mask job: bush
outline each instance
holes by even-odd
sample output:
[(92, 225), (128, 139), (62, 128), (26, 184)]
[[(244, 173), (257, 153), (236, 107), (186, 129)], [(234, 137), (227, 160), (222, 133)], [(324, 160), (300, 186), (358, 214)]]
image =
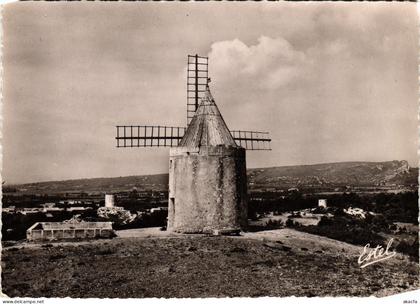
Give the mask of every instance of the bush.
[(341, 208), (340, 208), (335, 207), (331, 208), (331, 211), (334, 216), (345, 216), (345, 213), (343, 209)]
[(318, 226), (329, 226), (333, 224), (333, 220), (329, 218), (325, 217), (322, 217), (318, 223)]
[(418, 261), (419, 257), (419, 240), (417, 236), (416, 239), (414, 241), (410, 242), (406, 240), (404, 240), (400, 241), (398, 245), (396, 247), (396, 251), (400, 252), (401, 253), (409, 255), (412, 260)]
[(317, 226), (294, 226), (296, 229), (310, 233), (328, 237), (334, 239), (357, 245), (365, 245), (369, 243), (374, 246), (379, 245), (383, 245), (384, 238), (372, 230), (370, 226), (365, 224), (363, 220), (344, 217), (338, 217), (332, 218), (322, 217)]
[(317, 214), (324, 214), (328, 213), (328, 212), (327, 208), (320, 207), (316, 207), (312, 212), (312, 213)]
[(128, 224), (132, 222), (136, 219), (136, 215), (132, 215), (128, 210), (121, 209), (118, 207), (101, 207), (97, 210), (97, 214), (99, 218), (105, 219), (114, 223), (115, 226), (122, 226)]
[(287, 228), (288, 227), (291, 228), (289, 227), (294, 227), (295, 225), (294, 221), (292, 219), (288, 218), (285, 224)]
[(280, 220), (273, 220), (271, 219), (266, 223), (265, 228), (272, 229), (280, 228), (284, 227), (284, 223)]

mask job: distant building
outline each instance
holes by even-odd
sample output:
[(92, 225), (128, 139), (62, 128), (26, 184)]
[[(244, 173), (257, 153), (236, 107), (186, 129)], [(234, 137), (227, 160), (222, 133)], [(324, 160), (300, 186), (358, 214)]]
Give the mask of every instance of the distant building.
[(111, 208), (115, 206), (115, 196), (111, 194), (106, 194), (105, 197), (105, 207), (107, 207)]
[(325, 199), (319, 199), (318, 202), (318, 207), (328, 208), (327, 207), (327, 200)]
[(88, 210), (93, 208), (91, 207), (70, 207), (66, 209), (68, 210), (67, 211), (71, 212), (72, 211), (83, 211)]
[(111, 222), (80, 222), (76, 223), (54, 222), (37, 222), (27, 230), (27, 240), (31, 241), (44, 240), (71, 239), (80, 239), (100, 237), (103, 238), (108, 238), (113, 237), (114, 233)]
[(79, 200), (63, 200), (59, 201), (59, 204), (64, 205), (62, 204), (67, 205), (74, 205), (83, 204), (83, 202)]
[(366, 214), (367, 214), (363, 209), (359, 208), (354, 208), (350, 207), (347, 209), (342, 210), (347, 214), (364, 219), (366, 218)]
[(51, 208), (55, 207), (55, 203), (44, 203), (40, 205), (43, 207), (46, 208)]
[(42, 208), (42, 212), (46, 213), (47, 212), (58, 211), (62, 211), (63, 209), (59, 207), (54, 206), (57, 204), (53, 203), (44, 203), (40, 205), (44, 208)]
[(157, 207), (155, 208), (151, 208), (150, 211), (152, 213), (162, 211), (168, 211), (168, 207)]
[(59, 207), (45, 207), (41, 210), (45, 213), (45, 212), (60, 211), (65, 210)]
[(15, 206), (11, 206), (7, 208), (2, 208), (2, 212), (9, 213), (13, 213), (17, 210), (13, 207)]
[(18, 212), (24, 215), (30, 214), (34, 214), (37, 213), (42, 212), (42, 209), (38, 208), (22, 208), (24, 209), (19, 209)]

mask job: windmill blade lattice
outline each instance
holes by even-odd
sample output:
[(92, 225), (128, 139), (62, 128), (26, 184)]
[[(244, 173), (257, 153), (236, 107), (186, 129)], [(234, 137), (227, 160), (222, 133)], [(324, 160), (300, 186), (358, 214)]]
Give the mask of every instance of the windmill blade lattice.
[[(140, 125), (128, 125), (116, 127), (116, 147), (177, 147), (188, 130), (187, 129), (195, 115), (201, 101), (207, 94), (211, 95), (208, 86), (209, 82), (208, 63), (208, 57), (193, 55), (188, 55), (187, 68), (187, 127), (162, 126)], [(271, 140), (268, 132), (247, 131), (236, 130), (234, 131), (229, 131), (237, 145), (248, 150), (271, 150), (270, 144)]]
[(184, 127), (160, 126), (116, 126), (116, 133), (117, 147), (172, 147), (177, 146), (180, 141), (184, 135), (186, 128)]

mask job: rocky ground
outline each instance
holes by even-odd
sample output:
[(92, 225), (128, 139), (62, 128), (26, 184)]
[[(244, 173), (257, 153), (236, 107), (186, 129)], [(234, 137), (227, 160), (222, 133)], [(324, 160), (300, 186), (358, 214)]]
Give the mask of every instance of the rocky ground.
[(400, 255), (361, 269), (357, 262), (359, 247), (340, 242), (287, 229), (277, 231), (248, 234), (238, 237), (175, 236), (167, 234), (137, 232), (143, 237), (135, 237), (135, 233), (122, 233), (122, 237), (110, 240), (102, 240), (79, 243), (62, 243), (38, 245), (5, 247), (2, 254), (2, 291), (10, 297), (118, 297), (122, 298), (161, 297), (212, 297), (313, 296), (383, 296), (419, 288), (419, 265)]

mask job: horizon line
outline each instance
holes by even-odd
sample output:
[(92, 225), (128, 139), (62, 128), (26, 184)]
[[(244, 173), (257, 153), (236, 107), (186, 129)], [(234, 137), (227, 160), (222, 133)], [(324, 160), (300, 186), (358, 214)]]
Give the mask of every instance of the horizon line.
[[(2, 185), (2, 189), (5, 186), (15, 186), (31, 184), (47, 183), (54, 182), (60, 182), (73, 181), (87, 179), (101, 179), (116, 178), (120, 178), (140, 176), (151, 176), (158, 175), (169, 174), (169, 172), (162, 172), (160, 173), (155, 173), (132, 175), (117, 176), (99, 177), (85, 177), (65, 179), (53, 180), (45, 180), (29, 182), (13, 183), (7, 184), (2, 178), (2, 182), (6, 183)], [(265, 169), (281, 167), (287, 167), (308, 166), (325, 165), (329, 164), (352, 163), (376, 163), (399, 162), (406, 162), (409, 166), (410, 169), (415, 169), (419, 167), (412, 167), (407, 160), (389, 160), (387, 161), (342, 161), (334, 162), (318, 163), (291, 165), (267, 166), (269, 167), (256, 167), (246, 168), (247, 170), (252, 169)]]

